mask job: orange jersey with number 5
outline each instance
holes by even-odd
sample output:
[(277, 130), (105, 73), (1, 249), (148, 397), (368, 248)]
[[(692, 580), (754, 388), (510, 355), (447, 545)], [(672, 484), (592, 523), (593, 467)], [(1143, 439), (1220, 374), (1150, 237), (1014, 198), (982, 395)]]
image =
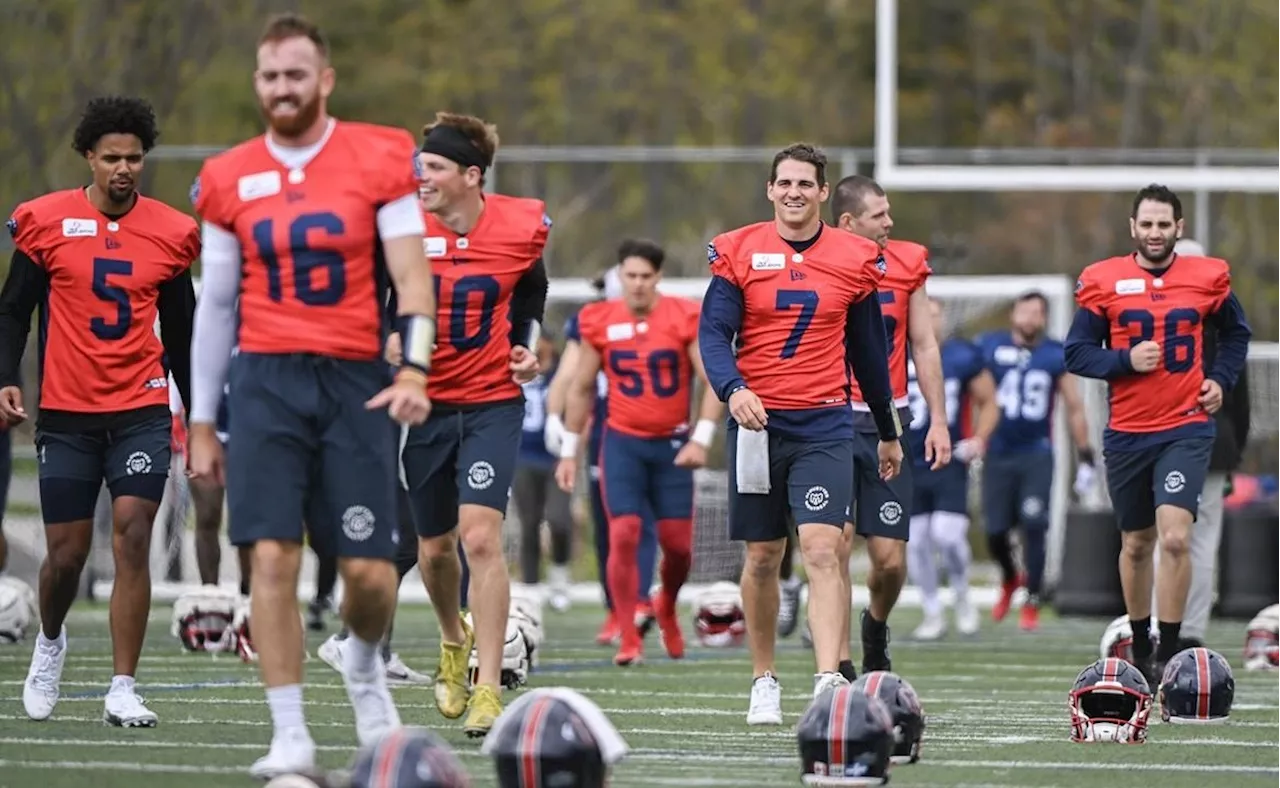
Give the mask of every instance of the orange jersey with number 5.
[[(886, 272), (878, 287), (880, 304), (886, 331), (888, 350), (888, 363), (895, 407), (906, 407), (908, 403), (908, 374), (907, 365), (909, 305), (911, 294), (921, 287), (932, 272), (927, 260), (928, 252), (923, 245), (897, 239), (889, 241), (884, 250)], [(857, 380), (851, 378), (851, 399), (856, 404), (864, 403)]]

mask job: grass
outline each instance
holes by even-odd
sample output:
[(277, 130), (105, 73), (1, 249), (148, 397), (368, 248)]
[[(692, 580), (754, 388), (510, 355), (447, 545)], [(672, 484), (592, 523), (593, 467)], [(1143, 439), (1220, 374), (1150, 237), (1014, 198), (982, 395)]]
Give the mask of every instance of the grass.
[[(895, 613), (895, 666), (919, 691), (928, 719), (922, 762), (893, 771), (892, 785), (1009, 788), (1118, 785), (1138, 772), (1163, 788), (1276, 786), (1277, 782), (1277, 676), (1237, 671), (1236, 706), (1228, 724), (1208, 727), (1168, 726), (1154, 721), (1147, 746), (1076, 745), (1069, 742), (1065, 697), (1078, 671), (1095, 659), (1104, 621), (1047, 618), (1036, 636), (1019, 634), (1011, 623), (988, 628), (976, 639), (914, 645), (906, 636), (919, 618), (915, 610)], [(142, 694), (161, 717), (158, 729), (121, 731), (101, 724), (102, 695), (112, 673), (105, 607), (79, 605), (68, 623), (71, 650), (64, 676), (62, 700), (49, 722), (27, 721), (19, 700), (31, 645), (0, 647), (0, 787), (80, 788), (89, 780), (103, 787), (156, 788), (178, 784), (195, 771), (206, 786), (251, 786), (244, 769), (265, 751), (270, 737), (269, 716), (254, 669), (232, 658), (185, 654), (168, 634), (169, 609), (154, 609), (139, 677)], [(744, 721), (750, 671), (745, 651), (693, 649), (681, 664), (667, 660), (652, 640), (648, 663), (625, 671), (611, 666), (611, 650), (591, 645), (600, 612), (583, 607), (564, 615), (546, 613), (547, 643), (541, 670), (530, 678), (534, 686), (569, 686), (589, 695), (607, 712), (632, 749), (616, 773), (613, 788), (799, 785), (798, 760), (792, 727), (806, 704), (812, 685), (812, 657), (793, 637), (780, 645), (778, 668), (784, 687), (785, 728), (749, 728)], [(314, 658), (306, 666), (307, 715), (325, 768), (346, 765), (355, 746), (352, 717), (339, 676)], [(430, 688), (394, 689), (404, 722), (436, 728), (458, 750), (478, 786), (495, 786), (492, 765), (478, 756), (478, 746), (435, 710)], [(405, 607), (397, 619), (396, 649), (412, 667), (433, 669), (438, 641), (429, 607)], [(1215, 622), (1208, 643), (1237, 663), (1243, 639), (1242, 625)], [(324, 636), (310, 635), (312, 653)]]

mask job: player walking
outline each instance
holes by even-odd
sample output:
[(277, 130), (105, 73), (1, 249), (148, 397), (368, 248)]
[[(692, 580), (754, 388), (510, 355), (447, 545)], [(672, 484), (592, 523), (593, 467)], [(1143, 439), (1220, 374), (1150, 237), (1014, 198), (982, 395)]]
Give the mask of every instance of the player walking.
[(838, 566), (842, 534), (853, 492), (853, 415), (847, 398), (850, 360), (882, 439), (877, 450), (882, 479), (897, 475), (902, 458), (901, 426), (892, 404), (883, 321), (875, 291), (886, 265), (878, 245), (860, 236), (824, 227), (819, 210), (828, 196), (825, 155), (808, 144), (795, 144), (775, 154), (765, 193), (776, 208), (774, 220), (751, 225), (717, 236), (707, 248), (712, 277), (704, 298), (698, 335), (708, 379), (730, 411), (728, 446), (730, 539), (748, 542), (741, 586), (754, 671), (748, 724), (782, 724), (782, 713), (774, 660), (779, 594), (778, 574), (787, 536), (786, 509), (793, 511), (810, 589), (809, 613), (816, 660), (815, 693), (848, 681), (838, 672), (841, 618), (848, 618), (848, 593)]
[[(1179, 650), (1181, 623), (1190, 581), (1189, 536), (1209, 463), (1216, 427), (1211, 415), (1222, 406), (1224, 392), (1232, 390), (1245, 364), (1251, 332), (1240, 304), (1231, 288), (1228, 264), (1221, 259), (1172, 253), (1183, 230), (1182, 205), (1175, 192), (1154, 183), (1136, 193), (1129, 222), (1137, 253), (1096, 262), (1085, 269), (1075, 288), (1078, 307), (1065, 347), (1067, 368), (1079, 375), (1108, 381), (1111, 413), (1103, 447), (1108, 488), (1122, 537), (1119, 567), (1127, 612), (1132, 624), (1135, 662), (1155, 687), (1168, 660)], [(1159, 650), (1153, 662), (1150, 635), (1152, 555), (1158, 540), (1162, 554), (1155, 585), (1159, 601)], [(1203, 328), (1207, 322), (1218, 327), (1218, 345), (1211, 370), (1205, 374)]]
[[(913, 639), (927, 641), (939, 639), (947, 630), (938, 591), (935, 553), (942, 555), (955, 600), (954, 611), (957, 628), (962, 635), (972, 635), (979, 630), (979, 615), (968, 599), (968, 574), (971, 558), (968, 540), (968, 462), (981, 457), (999, 419), (992, 376), (984, 367), (979, 347), (956, 335), (941, 342), (940, 351), (948, 426), (956, 461), (934, 471), (922, 450), (926, 430), (931, 421), (927, 405), (919, 390), (914, 364), (908, 364), (908, 397), (911, 414), (909, 445), (916, 470), (908, 550), (908, 568), (913, 584), (921, 589), (924, 619), (914, 632)], [(936, 298), (928, 299), (933, 332), (940, 339), (946, 335), (943, 306)], [(973, 434), (965, 438), (974, 411), (978, 413)]]
[(608, 577), (615, 615), (622, 628), (615, 664), (627, 666), (642, 659), (642, 634), (633, 622), (637, 600), (637, 554), (642, 532), (641, 514), (645, 504), (653, 511), (663, 558), (660, 569), (661, 587), (652, 604), (666, 652), (675, 660), (684, 656), (684, 641), (676, 615), (676, 597), (691, 568), (694, 492), (693, 468), (704, 467), (722, 406), (709, 386), (701, 402), (697, 424), (690, 435), (687, 428), (695, 374), (706, 380), (698, 345), (698, 305), (692, 301), (657, 294), (665, 252), (653, 242), (628, 240), (619, 247), (620, 272), (625, 298), (589, 304), (578, 314), (582, 339), (574, 379), (567, 392), (566, 427), (555, 477), (563, 490), (572, 491), (577, 474), (578, 434), (585, 428), (598, 370), (605, 369), (611, 399), (601, 447), (602, 497), (609, 520)]
[[(36, 428), (41, 503), (48, 553), (40, 568), (39, 593), (41, 624), (23, 691), (24, 710), (34, 720), (48, 719), (58, 701), (68, 646), (65, 624), (91, 544), (95, 508), (104, 477), (112, 498), (115, 575), (110, 605), (113, 676), (105, 701), (104, 721), (121, 727), (153, 727), (158, 720), (135, 693), (135, 676), (151, 603), (150, 546), (153, 524), (170, 470), (172, 421), (167, 371), (171, 371), (185, 402), (189, 402), (191, 328), (195, 302), (189, 267), (200, 252), (199, 230), (189, 216), (136, 192), (146, 156), (159, 136), (152, 107), (138, 98), (110, 97), (90, 100), (75, 132), (73, 148), (86, 159), (92, 178), (90, 186), (51, 193), (19, 205), (6, 224), (16, 246), (0, 299), (0, 414), (12, 425), (28, 418), (18, 375), (34, 309), (41, 306), (39, 407)], [(161, 338), (153, 330), (159, 315)]]
[[(269, 131), (206, 161), (192, 194), (204, 226), (203, 287), (197, 313), (194, 358), (197, 373), (190, 429), (192, 471), (197, 476), (226, 481), (232, 543), (252, 546), (251, 629), (274, 726), (270, 751), (249, 770), (261, 778), (313, 768), (315, 746), (304, 721), (301, 684), (304, 641), (296, 594), (305, 520), (312, 544), (338, 555), (345, 588), (344, 617), (353, 634), (346, 644), (344, 678), (362, 745), (401, 725), (377, 652), (393, 612), (396, 592), (392, 558), (396, 550), (395, 431), (384, 412), (400, 422), (422, 422), (431, 407), (424, 390), (434, 337), (434, 306), (423, 253), (423, 225), (412, 163), (413, 137), (392, 128), (335, 120), (325, 109), (335, 78), (322, 32), (301, 16), (285, 15), (272, 18), (259, 41), (254, 84)], [(382, 259), (398, 293), (405, 360), (394, 380), (382, 358)], [(230, 407), (236, 426), (225, 463), (215, 418), (231, 366)], [(238, 295), (240, 351), (231, 365)]]
[[(542, 201), (482, 193), (485, 171), (491, 166), (499, 143), (496, 128), (478, 118), (441, 112), (426, 129), (419, 154), (420, 197), (427, 214), (426, 249), (439, 295), (440, 333), (428, 392), (435, 406), (429, 420), (408, 431), (402, 442), (402, 463), (419, 541), (419, 565), (441, 629), (441, 656), (434, 690), (437, 706), (444, 716), (453, 720), (470, 710), (462, 728), (468, 736), (484, 736), (501, 710), (500, 673), (509, 607), (509, 580), (501, 532), (520, 443), (524, 414), (521, 385), (538, 375), (535, 349), (547, 293), (547, 275), (542, 256), (551, 224)], [(471, 573), (469, 598), (475, 633), (461, 619), (459, 540)], [(474, 643), (479, 661), (478, 682), (468, 687), (468, 658)]]
[[(994, 332), (976, 338), (986, 366), (995, 381), (1000, 419), (983, 462), (982, 507), (986, 520), (987, 546), (1002, 570), (1002, 593), (992, 610), (992, 618), (999, 623), (1008, 614), (1015, 591), (1024, 584), (1028, 595), (1020, 614), (1019, 627), (1027, 632), (1037, 629), (1046, 554), (1046, 537), (1049, 526), (1053, 465), (1051, 440), (1054, 394), (1062, 395), (1070, 431), (1080, 461), (1079, 474), (1092, 475), (1093, 451), (1089, 446), (1088, 425), (1077, 381), (1066, 369), (1062, 343), (1044, 336), (1047, 323), (1048, 301), (1041, 293), (1029, 292), (1016, 299), (1011, 309), (1011, 330)], [(1009, 533), (1015, 525), (1021, 528), (1025, 577), (1016, 572)]]
[[(886, 331), (894, 407), (909, 421), (907, 343), (918, 377), (918, 386), (931, 413), (923, 442), (923, 456), (933, 471), (948, 465), (952, 450), (946, 415), (942, 373), (938, 342), (930, 317), (925, 282), (930, 272), (925, 246), (888, 237), (893, 224), (886, 192), (873, 180), (856, 174), (837, 183), (831, 209), (839, 228), (876, 242), (888, 267), (877, 291)], [(866, 581), (871, 601), (860, 617), (863, 672), (891, 670), (888, 619), (906, 580), (906, 553), (912, 497), (912, 463), (904, 463), (902, 473), (889, 480), (881, 479), (874, 438), (878, 427), (855, 379), (851, 395), (855, 426), (852, 522), (858, 534), (865, 537), (871, 568)], [(845, 599), (850, 599), (850, 563), (855, 529), (845, 529), (839, 557), (841, 576), (846, 585)], [(840, 657), (841, 672), (852, 681), (856, 677), (849, 653), (849, 616), (843, 618)], [(903, 440), (910, 451), (910, 440)]]

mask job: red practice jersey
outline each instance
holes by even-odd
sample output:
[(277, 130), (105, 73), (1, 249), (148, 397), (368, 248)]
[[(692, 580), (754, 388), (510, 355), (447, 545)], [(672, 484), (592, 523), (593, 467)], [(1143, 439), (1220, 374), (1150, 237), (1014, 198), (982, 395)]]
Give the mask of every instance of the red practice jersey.
[(1229, 265), (1222, 259), (1178, 255), (1162, 276), (1156, 277), (1141, 267), (1131, 255), (1101, 261), (1086, 267), (1077, 284), (1077, 304), (1109, 322), (1109, 347), (1117, 350), (1129, 348), (1147, 339), (1158, 343), (1163, 351), (1157, 368), (1145, 374), (1134, 374), (1110, 380), (1110, 428), (1120, 432), (1155, 433), (1211, 419), (1198, 403), (1201, 386), (1205, 378), (1203, 352), (1203, 318), (1217, 311), (1230, 294)]
[(203, 219), (236, 235), (243, 251), (239, 344), (241, 351), (269, 354), (305, 353), (352, 360), (380, 359), (383, 341), (383, 308), (387, 276), (382, 266), (376, 216), (379, 207), (418, 191), (414, 168), (415, 142), (407, 130), (339, 120), (313, 160), (293, 171), (272, 156), (262, 135), (206, 161), (194, 188), (195, 208)]
[[(908, 379), (907, 366), (909, 300), (912, 293), (921, 288), (932, 271), (928, 264), (927, 248), (913, 242), (891, 239), (883, 251), (887, 269), (878, 286), (880, 303), (888, 340), (888, 362), (895, 407), (907, 406)], [(851, 398), (854, 403), (864, 402), (856, 379), (850, 379)]]
[(622, 299), (594, 302), (583, 307), (578, 316), (581, 339), (599, 352), (609, 387), (606, 426), (625, 434), (640, 437), (666, 437), (687, 431), (693, 389), (694, 373), (688, 349), (698, 336), (699, 305), (691, 300), (669, 296), (660, 296), (650, 314), (638, 319)]
[(509, 364), (512, 295), (518, 282), (542, 256), (551, 224), (541, 200), (493, 194), (485, 196), (485, 207), (475, 227), (466, 235), (458, 235), (432, 215), (426, 214), (426, 252), (433, 271), (437, 301), (437, 339), (427, 393), (433, 401), (452, 404), (472, 404), (519, 399), (522, 388), (511, 379)]
[(9, 223), (17, 248), (43, 269), (48, 279), (39, 405), (41, 409), (77, 413), (109, 413), (169, 404), (168, 375), (162, 363), (164, 348), (156, 332), (158, 288), (186, 271), (200, 254), (199, 229), (191, 217), (159, 201), (139, 195), (133, 209), (115, 220), (102, 215), (88, 199), (82, 188), (51, 193), (18, 206)]
[(712, 274), (723, 278), (743, 291), (744, 311), (739, 339), (738, 367), (750, 390), (756, 394), (767, 409), (804, 410), (847, 403), (849, 378), (845, 355), (846, 317), (850, 304), (874, 292), (884, 273), (879, 246), (871, 240), (825, 226), (816, 242), (803, 253), (797, 253), (778, 234), (773, 220), (750, 225), (715, 237), (708, 251)]

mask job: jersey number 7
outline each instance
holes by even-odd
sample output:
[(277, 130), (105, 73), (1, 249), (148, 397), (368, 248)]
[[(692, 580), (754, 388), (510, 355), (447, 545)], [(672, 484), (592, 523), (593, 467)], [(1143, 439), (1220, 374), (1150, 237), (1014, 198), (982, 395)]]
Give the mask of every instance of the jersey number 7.
[(783, 346), (779, 358), (786, 359), (792, 358), (796, 353), (804, 335), (811, 323), (819, 303), (819, 297), (817, 292), (812, 290), (780, 290), (776, 294), (775, 308), (780, 311), (788, 311), (797, 306), (800, 308), (796, 321)]

